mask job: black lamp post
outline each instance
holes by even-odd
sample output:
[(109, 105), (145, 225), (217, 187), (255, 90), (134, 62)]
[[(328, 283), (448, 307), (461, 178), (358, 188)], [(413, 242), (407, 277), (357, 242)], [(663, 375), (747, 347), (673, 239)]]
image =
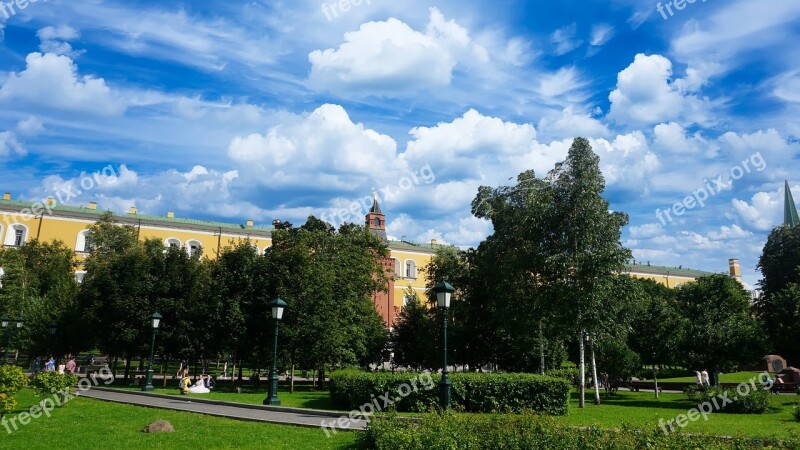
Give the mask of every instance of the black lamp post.
[(280, 405), (280, 401), (277, 395), (278, 387), (278, 380), (276, 364), (279, 327), (279, 323), (282, 318), (284, 309), (287, 305), (282, 299), (278, 298), (270, 302), (272, 317), (275, 321), (274, 344), (273, 351), (272, 366), (270, 374), (268, 378), (268, 396), (263, 402), (264, 405), (271, 405), (276, 406)]
[(442, 408), (450, 408), (451, 404), (451, 380), (449, 379), (447, 367), (447, 320), (452, 294), (456, 290), (453, 286), (443, 280), (435, 285), (434, 289), (437, 299), (437, 306), (443, 310), (443, 367), (442, 376), (439, 387), (440, 389), (440, 404)]
[(154, 349), (156, 333), (161, 321), (162, 317), (157, 311), (151, 316), (152, 334), (151, 349), (148, 368), (146, 372), (146, 380), (145, 385), (140, 389), (143, 391), (154, 391), (153, 380), (153, 369)]
[[(3, 315), (0, 319), (0, 324), (4, 332), (7, 327), (12, 319), (8, 316), (7, 315)], [(7, 343), (5, 347), (4, 346), (3, 361), (5, 364), (5, 354), (10, 344), (10, 337), (11, 331), (9, 331), (9, 333)]]
[(54, 337), (56, 335), (57, 331), (57, 323), (54, 321), (50, 323), (49, 330), (49, 334)]

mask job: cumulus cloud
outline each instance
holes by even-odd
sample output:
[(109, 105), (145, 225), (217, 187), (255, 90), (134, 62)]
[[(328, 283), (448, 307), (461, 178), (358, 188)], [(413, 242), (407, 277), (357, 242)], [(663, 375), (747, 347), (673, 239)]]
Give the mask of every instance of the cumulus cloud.
[(646, 55), (641, 53), (636, 55), (633, 63), (619, 73), (616, 88), (609, 95), (611, 106), (609, 118), (620, 123), (640, 126), (674, 120), (692, 123), (705, 121), (706, 101), (687, 93), (688, 87), (700, 87), (699, 81), (695, 80), (679, 83), (673, 82), (672, 61), (660, 55)]
[(542, 117), (538, 125), (539, 132), (546, 136), (558, 139), (577, 136), (608, 137), (611, 133), (607, 126), (589, 113), (577, 111), (572, 106), (564, 108), (561, 112), (552, 112)]
[(342, 106), (327, 104), (306, 115), (290, 115), (279, 125), (272, 127), (265, 134), (257, 133), (234, 138), (227, 149), (229, 157), (242, 165), (245, 173), (256, 177), (262, 182), (273, 186), (314, 185), (321, 187), (335, 187), (342, 189), (364, 180), (384, 167), (391, 167), (396, 155), (396, 143), (392, 138), (353, 122)]
[(51, 53), (59, 55), (67, 55), (74, 59), (84, 51), (74, 51), (71, 46), (67, 41), (73, 40), (79, 38), (80, 34), (77, 30), (71, 27), (65, 25), (57, 27), (49, 26), (38, 30), (37, 35), (41, 41), (39, 49), (44, 53)]
[(421, 88), (432, 88), (449, 85), (457, 66), (483, 65), (490, 60), (486, 48), (472, 40), (467, 30), (452, 20), (448, 21), (438, 9), (432, 7), (428, 26), (425, 32), (415, 30), (395, 17), (382, 22), (369, 22), (362, 25), (358, 31), (346, 33), (342, 44), (337, 49), (315, 50), (308, 55), (312, 66), (309, 81), (314, 88), (338, 93), (347, 92), (354, 95), (372, 94), (390, 96), (401, 95), (417, 91)]
[(668, 153), (701, 155), (713, 153), (715, 149), (698, 131), (692, 136), (687, 136), (686, 130), (679, 124), (675, 122), (658, 124), (654, 129), (654, 147)]
[(26, 59), (26, 69), (18, 73), (11, 73), (0, 89), (0, 101), (11, 101), (26, 102), (37, 105), (72, 111), (77, 111), (95, 114), (121, 114), (127, 106), (110, 89), (102, 78), (96, 78), (90, 75), (79, 77), (77, 67), (69, 57), (50, 53), (30, 53)]
[[(759, 192), (753, 195), (749, 202), (736, 198), (732, 200), (732, 205), (738, 218), (746, 225), (753, 229), (764, 232), (769, 231), (774, 227), (783, 223), (783, 203), (784, 191), (782, 187), (769, 192)], [(800, 192), (800, 186), (791, 187), (793, 192)]]

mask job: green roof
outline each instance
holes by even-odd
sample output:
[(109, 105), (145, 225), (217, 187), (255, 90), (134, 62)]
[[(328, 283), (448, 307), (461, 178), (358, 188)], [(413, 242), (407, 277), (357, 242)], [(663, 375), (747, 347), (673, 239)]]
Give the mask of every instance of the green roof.
[(678, 267), (659, 266), (642, 264), (626, 264), (626, 271), (640, 273), (644, 274), (677, 276), (695, 278), (712, 274), (712, 272), (703, 271)]
[[(271, 227), (252, 227), (241, 224), (236, 224), (213, 221), (207, 221), (194, 219), (176, 218), (172, 218), (161, 216), (138, 214), (116, 214), (112, 212), (115, 217), (121, 219), (128, 223), (139, 220), (167, 224), (180, 227), (187, 227), (196, 226), (210, 228), (220, 228), (229, 230), (242, 231), (265, 232), (270, 233), (274, 229)], [(108, 211), (106, 211), (80, 206), (73, 206), (57, 204), (48, 208), (54, 212), (73, 213), (90, 215), (98, 218)], [(30, 208), (38, 202), (30, 202), (0, 199), (0, 206), (5, 206), (20, 210)]]

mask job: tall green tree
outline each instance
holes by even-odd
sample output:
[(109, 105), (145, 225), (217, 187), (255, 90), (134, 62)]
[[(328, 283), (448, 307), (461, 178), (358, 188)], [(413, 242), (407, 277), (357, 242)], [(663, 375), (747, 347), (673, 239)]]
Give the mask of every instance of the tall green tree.
[(759, 284), (762, 291), (761, 297), (756, 300), (756, 307), (764, 326), (765, 333), (771, 345), (770, 352), (780, 354), (796, 366), (800, 360), (800, 348), (797, 344), (800, 333), (798, 325), (800, 321), (800, 313), (798, 296), (800, 281), (800, 227), (781, 226), (774, 229), (769, 236), (758, 263), (758, 267), (762, 273), (762, 278)]
[(715, 375), (721, 371), (731, 372), (739, 365), (756, 363), (763, 354), (764, 339), (758, 322), (754, 317), (750, 302), (750, 296), (738, 281), (726, 275), (717, 274), (697, 278), (695, 282), (684, 285), (677, 291), (677, 302), (685, 318), (683, 335), (684, 339), (682, 355), (685, 355), (685, 364), (689, 367), (708, 370)]
[(643, 294), (643, 301), (634, 309), (635, 315), (631, 323), (632, 332), (627, 336), (630, 347), (640, 355), (644, 364), (662, 367), (668, 365), (675, 365), (682, 362), (679, 357), (684, 339), (682, 334), (685, 329), (683, 316), (676, 298), (676, 291), (652, 280), (644, 279), (635, 279)]
[(273, 235), (273, 245), (265, 253), (267, 273), (272, 281), (269, 288), (270, 296), (280, 296), (288, 302), (282, 326), (283, 356), (288, 363), (323, 371), (347, 365), (364, 365), (380, 359), (388, 339), (388, 332), (372, 303), (372, 293), (386, 287), (386, 275), (378, 260), (388, 257), (388, 248), (375, 236), (362, 227), (349, 224), (342, 225), (338, 231), (329, 225), (313, 217), (309, 217), (308, 222), (299, 228), (287, 223), (279, 223)]
[(546, 179), (553, 185), (553, 228), (558, 233), (550, 238), (548, 263), (550, 273), (557, 276), (552, 281), (557, 291), (562, 323), (569, 327), (578, 341), (581, 376), (580, 393), (580, 406), (584, 405), (584, 332), (591, 334), (609, 324), (606, 317), (615, 300), (604, 287), (609, 285), (616, 273), (620, 273), (632, 253), (621, 245), (621, 230), (628, 222), (628, 216), (624, 213), (610, 211), (608, 202), (602, 197), (605, 187), (605, 182), (599, 166), (599, 158), (592, 150), (588, 140), (577, 137), (570, 148), (566, 160), (557, 164)]
[(0, 267), (4, 268), (5, 273), (0, 288), (0, 314), (7, 314), (13, 317), (24, 317), (25, 327), (15, 333), (14, 346), (38, 354), (49, 352), (61, 353), (74, 349), (77, 343), (70, 341), (69, 335), (60, 333), (58, 340), (48, 335), (51, 322), (57, 322), (62, 332), (68, 324), (68, 315), (75, 307), (78, 289), (74, 273), (74, 253), (63, 243), (59, 241), (48, 243), (32, 240), (23, 247), (0, 249)]
[(128, 362), (125, 372), (125, 378), (129, 374), (131, 358), (144, 355), (150, 335), (150, 319), (155, 307), (153, 301), (157, 287), (157, 281), (153, 265), (154, 257), (164, 250), (159, 240), (148, 243), (139, 243), (135, 227), (116, 225), (112, 215), (108, 212), (89, 228), (89, 235), (94, 247), (85, 262), (86, 273), (80, 290), (79, 299), (83, 331), (90, 333), (93, 346), (110, 355), (125, 357)]

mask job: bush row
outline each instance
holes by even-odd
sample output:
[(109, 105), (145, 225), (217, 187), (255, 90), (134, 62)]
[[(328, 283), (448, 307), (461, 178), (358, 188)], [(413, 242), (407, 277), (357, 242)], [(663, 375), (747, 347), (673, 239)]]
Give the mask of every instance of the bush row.
[[(769, 411), (770, 407), (769, 402), (769, 394), (767, 390), (759, 386), (753, 389), (748, 389), (747, 395), (742, 395), (738, 393), (736, 389), (727, 388), (723, 389), (714, 387), (699, 387), (693, 385), (685, 387), (683, 391), (689, 399), (699, 398), (699, 404), (708, 403), (721, 406), (720, 412), (726, 413), (743, 414), (763, 414)], [(722, 397), (734, 401), (732, 402), (722, 401)]]
[[(450, 377), (452, 384), (452, 404), (454, 409), (467, 412), (515, 412), (530, 411), (555, 415), (567, 415), (570, 384), (566, 380), (529, 374), (451, 373)], [(426, 412), (438, 406), (440, 375), (424, 373), (376, 373), (353, 370), (342, 370), (331, 374), (330, 390), (336, 406), (343, 409), (365, 411), (384, 410), (385, 398), (392, 399), (391, 409), (406, 412)], [(364, 407), (376, 403), (382, 408)]]
[(619, 450), (650, 449), (676, 449), (701, 448), (707, 450), (728, 449), (735, 448), (740, 450), (761, 449), (768, 446), (778, 449), (788, 449), (799, 448), (800, 442), (792, 441), (771, 441), (743, 438), (726, 438), (684, 433), (674, 433), (666, 435), (660, 430), (647, 431), (602, 429), (594, 427), (573, 427), (559, 423), (552, 418), (529, 414), (515, 415), (469, 415), (449, 413), (444, 415), (428, 414), (418, 423), (387, 417), (380, 417), (372, 420), (360, 439), (366, 448), (401, 450), (424, 449), (492, 449), (501, 448), (507, 450), (526, 449), (615, 449)]

